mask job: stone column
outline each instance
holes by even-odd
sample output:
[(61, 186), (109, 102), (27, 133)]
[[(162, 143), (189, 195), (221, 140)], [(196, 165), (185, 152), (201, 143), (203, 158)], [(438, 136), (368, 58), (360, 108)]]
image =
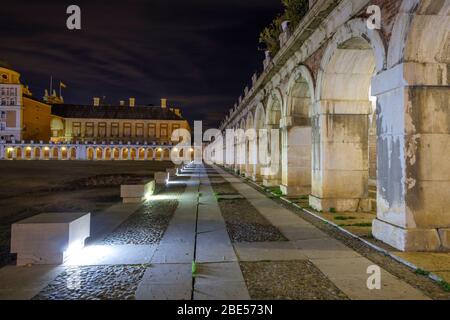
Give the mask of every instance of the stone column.
[(268, 144), (267, 148), (268, 152), (267, 154), (270, 161), (266, 165), (262, 166), (263, 185), (267, 187), (275, 187), (281, 185), (281, 134), (279, 128), (274, 128), (270, 125), (267, 125)]
[(449, 78), (442, 76), (444, 70), (448, 70), (448, 65), (442, 64), (408, 62), (397, 66), (378, 75), (373, 81), (372, 90), (377, 97), (378, 119), (378, 141), (377, 218), (373, 224), (373, 233), (374, 237), (400, 250), (407, 251), (433, 251), (443, 249), (450, 249), (450, 216), (449, 212), (450, 202), (449, 192), (450, 188), (450, 163), (447, 158), (450, 153), (450, 87)]
[(294, 119), (291, 117), (287, 117), (281, 120), (283, 128), (281, 129), (282, 141), (282, 182), (281, 189), (283, 193), (288, 196), (292, 196), (309, 195), (311, 191), (311, 137), (312, 133), (309, 119), (300, 119), (295, 121), (305, 125), (303, 126), (292, 126)]
[(312, 119), (313, 123), (313, 155), (312, 188), (310, 198), (310, 205), (317, 210), (328, 211), (332, 208), (338, 211), (357, 211), (364, 202), (368, 203), (368, 142), (370, 101), (321, 100), (315, 107), (315, 114)]

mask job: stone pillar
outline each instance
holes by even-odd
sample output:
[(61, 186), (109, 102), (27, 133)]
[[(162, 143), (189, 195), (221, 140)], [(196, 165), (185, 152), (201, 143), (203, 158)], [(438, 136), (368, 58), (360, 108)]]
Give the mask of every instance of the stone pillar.
[(263, 166), (261, 170), (263, 178), (263, 185), (267, 187), (274, 187), (281, 185), (281, 133), (278, 128), (273, 128), (269, 125), (265, 128), (267, 128), (267, 136), (268, 134), (267, 146), (263, 146), (268, 150), (267, 156), (268, 155), (269, 160), (267, 164)]
[(371, 101), (366, 101), (321, 100), (315, 107), (315, 114), (312, 119), (313, 123), (313, 158), (312, 185), (310, 199), (310, 205), (317, 210), (328, 211), (332, 208), (338, 211), (357, 211), (364, 202), (369, 203), (368, 199), (368, 147), (369, 115), (371, 108)]
[(378, 141), (377, 218), (373, 224), (373, 233), (374, 237), (402, 251), (433, 251), (443, 249), (450, 249), (450, 215), (448, 209), (450, 205), (450, 163), (447, 158), (450, 153), (450, 89), (449, 77), (442, 76), (444, 70), (448, 70), (448, 65), (408, 62), (397, 66), (376, 76), (373, 81), (372, 90), (377, 97), (378, 119)]
[(79, 145), (76, 152), (77, 154), (77, 160), (86, 160), (87, 158), (87, 149), (85, 145)]
[[(312, 136), (311, 126), (292, 126), (293, 121), (292, 116), (281, 120), (286, 125), (281, 129), (282, 139), (282, 182), (281, 189), (284, 195), (293, 196), (308, 195), (311, 191), (311, 134)], [(302, 119), (305, 125), (309, 123), (309, 119)]]

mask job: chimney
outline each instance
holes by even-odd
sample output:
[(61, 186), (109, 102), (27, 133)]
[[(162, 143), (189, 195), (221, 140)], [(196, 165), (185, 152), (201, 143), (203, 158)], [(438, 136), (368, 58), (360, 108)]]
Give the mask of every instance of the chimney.
[(93, 100), (93, 106), (97, 106), (96, 107), (100, 106), (100, 98), (98, 97), (94, 97)]
[(131, 107), (135, 107), (135, 99), (136, 98), (132, 97), (130, 98), (129, 99), (129, 106)]
[(161, 101), (161, 108), (166, 108), (167, 106), (167, 99), (166, 98), (162, 98)]
[(125, 106), (125, 101), (124, 100), (120, 100), (119, 104), (121, 105), (119, 106)]

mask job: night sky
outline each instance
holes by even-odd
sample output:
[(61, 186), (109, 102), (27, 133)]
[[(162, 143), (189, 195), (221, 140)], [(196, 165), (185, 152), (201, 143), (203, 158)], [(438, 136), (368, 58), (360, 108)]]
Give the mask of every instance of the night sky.
[[(115, 104), (132, 96), (136, 97), (138, 104), (158, 104), (161, 97), (169, 98), (169, 105), (181, 107), (185, 116), (190, 120), (203, 120), (207, 127), (217, 125), (243, 92), (244, 87), (251, 82), (251, 75), (262, 67), (263, 52), (259, 50), (258, 34), (282, 9), (280, 0), (188, 0), (76, 1), (15, 1), (2, 4), (0, 24), (0, 60), (5, 61), (22, 74), (22, 82), (28, 84), (34, 96), (41, 98), (45, 88), (49, 88), (49, 78), (53, 74), (54, 84), (63, 81), (68, 87), (62, 92), (66, 103), (91, 104), (94, 96), (106, 97), (106, 103)], [(66, 28), (66, 9), (71, 3), (81, 6), (82, 30), (71, 31)]]

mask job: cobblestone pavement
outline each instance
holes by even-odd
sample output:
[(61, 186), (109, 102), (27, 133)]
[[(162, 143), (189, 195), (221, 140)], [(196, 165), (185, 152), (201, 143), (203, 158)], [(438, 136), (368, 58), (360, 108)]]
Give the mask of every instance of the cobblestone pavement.
[(146, 265), (114, 265), (110, 266), (81, 266), (69, 267), (37, 295), (32, 300), (131, 300), (135, 299), (135, 293), (138, 284), (144, 274), (147, 267)]
[(274, 300), (337, 300), (348, 299), (344, 293), (340, 290), (322, 273), (310, 261), (269, 261), (265, 262), (241, 262), (240, 264), (250, 295), (252, 299), (263, 300), (267, 299)]
[(178, 205), (177, 199), (183, 191), (185, 187), (184, 185), (171, 186), (168, 190), (163, 192), (162, 195), (168, 198), (156, 201), (151, 201), (147, 203), (139, 210), (130, 217), (112, 233), (105, 238), (101, 243), (107, 245), (122, 245), (126, 244), (141, 245), (146, 245), (157, 244), (161, 239)]

